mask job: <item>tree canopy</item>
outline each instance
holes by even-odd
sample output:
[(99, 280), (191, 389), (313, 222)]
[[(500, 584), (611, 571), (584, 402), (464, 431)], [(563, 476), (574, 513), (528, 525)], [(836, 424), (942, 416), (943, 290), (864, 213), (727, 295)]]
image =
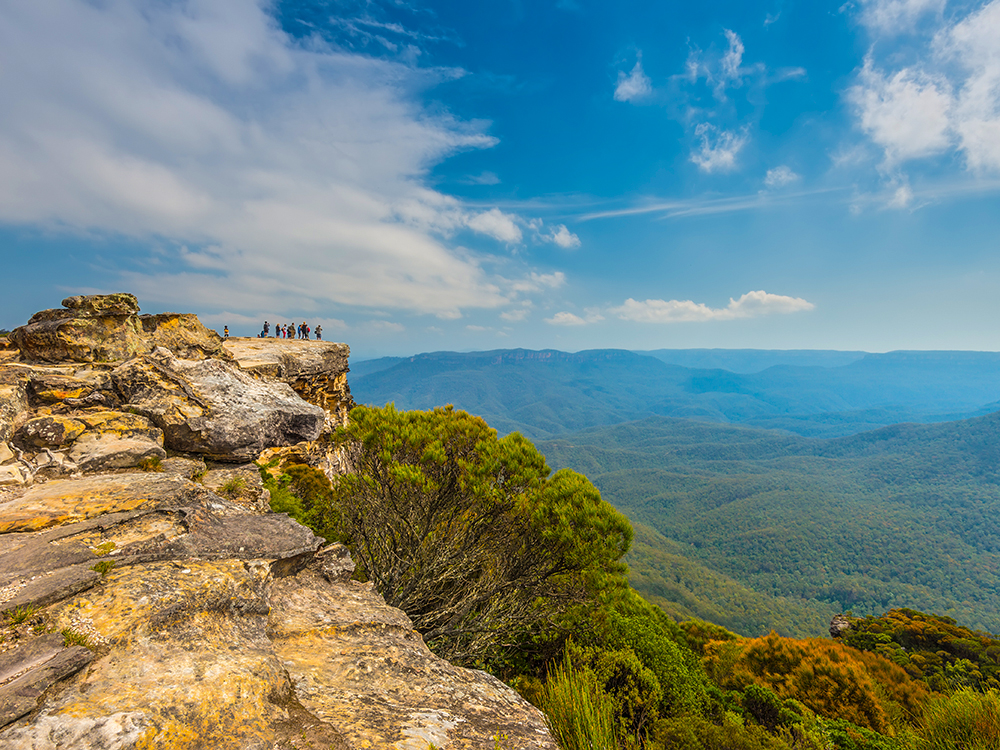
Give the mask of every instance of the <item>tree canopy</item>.
[(317, 496), (310, 510), (314, 525), (328, 537), (344, 540), (350, 545), (361, 574), (370, 579), (389, 604), (403, 609), (436, 652), (456, 661), (479, 661), (523, 641), (527, 635), (556, 630), (569, 618), (594, 605), (601, 590), (625, 585), (626, 566), (620, 560), (631, 544), (632, 530), (626, 518), (604, 501), (587, 478), (566, 468), (553, 474), (536, 448), (517, 432), (500, 438), (483, 420), (448, 406), (430, 411), (399, 412), (391, 405), (382, 408), (356, 407), (348, 424), (333, 435), (347, 472), (334, 478), (330, 497)]

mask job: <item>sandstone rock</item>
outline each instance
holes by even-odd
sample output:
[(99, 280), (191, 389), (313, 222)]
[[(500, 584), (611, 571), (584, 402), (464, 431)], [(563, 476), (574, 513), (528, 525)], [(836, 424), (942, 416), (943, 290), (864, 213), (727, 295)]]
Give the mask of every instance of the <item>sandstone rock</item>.
[(26, 478), (21, 468), (15, 465), (7, 465), (5, 466), (0, 466), (0, 486), (13, 485), (20, 485), (25, 483)]
[(127, 406), (150, 418), (164, 433), (165, 447), (177, 451), (202, 454), (220, 461), (243, 462), (255, 459), (266, 448), (276, 445), (288, 445), (318, 437), (323, 426), (325, 416), (322, 410), (303, 401), (285, 383), (260, 383), (228, 363), (212, 359), (197, 361), (179, 360), (162, 348), (151, 355), (126, 363), (113, 371), (112, 376), (118, 390), (127, 401)]
[(153, 458), (166, 459), (166, 452), (159, 443), (144, 437), (120, 437), (110, 434), (96, 434), (87, 432), (73, 445), (67, 456), (76, 466), (78, 471), (91, 472), (135, 467), (145, 460)]
[(144, 331), (149, 338), (153, 347), (164, 347), (179, 357), (185, 359), (203, 359), (209, 357), (228, 359), (232, 358), (223, 346), (223, 339), (215, 332), (205, 327), (194, 314), (163, 313), (154, 315), (141, 315), (140, 320)]
[(838, 614), (833, 617), (830, 624), (829, 631), (832, 638), (840, 638), (846, 631), (850, 630), (851, 626), (849, 618), (844, 614)]
[(28, 416), (29, 410), (26, 380), (9, 384), (0, 384), (0, 442), (4, 442), (10, 439), (14, 432)]
[(269, 511), (270, 492), (265, 489), (258, 469), (253, 463), (224, 469), (214, 469), (206, 471), (201, 481), (206, 488), (233, 501), (252, 511), (265, 512)]
[(62, 446), (72, 443), (87, 429), (87, 425), (79, 420), (61, 416), (41, 416), (27, 421), (15, 434), (15, 440), (18, 444), (37, 448)]
[(204, 474), (207, 470), (206, 464), (203, 460), (183, 457), (171, 457), (161, 462), (161, 469), (164, 473), (176, 475), (188, 479), (194, 479)]
[(312, 714), (337, 728), (353, 747), (396, 748), (403, 750), (426, 750), (429, 744), (452, 750), (491, 747), (491, 736), (507, 735), (503, 748), (558, 750), (539, 711), (494, 677), (482, 672), (455, 667), (431, 654), (402, 611), (388, 607), (369, 585), (355, 582), (331, 583), (311, 567), (293, 578), (276, 579), (272, 588), (270, 626), (275, 649), (291, 677), (300, 701)]
[(15, 329), (9, 336), (18, 348), (23, 359), (34, 362), (106, 362), (126, 360), (153, 348), (144, 334), (138, 318), (134, 313), (111, 313), (99, 316), (85, 311), (64, 310), (66, 311), (44, 311), (33, 316), (26, 325)]
[(113, 384), (107, 372), (88, 369), (74, 370), (72, 374), (42, 367), (24, 367), (23, 371), (30, 380), (31, 399), (37, 403), (48, 404), (63, 402), (75, 403), (100, 401), (104, 402), (114, 399)]
[(304, 399), (323, 408), (328, 414), (334, 427), (346, 423), (347, 413), (354, 404), (347, 381), (349, 348), (346, 344), (312, 340), (231, 338), (225, 341), (225, 348), (237, 361), (242, 369), (261, 380), (288, 383)]
[(64, 307), (73, 311), (78, 315), (86, 316), (123, 315), (137, 314), (140, 310), (137, 299), (134, 295), (127, 293), (114, 293), (105, 295), (92, 295), (72, 296), (64, 299), (61, 303)]
[(88, 649), (77, 646), (70, 648), (63, 647), (61, 635), (55, 634), (37, 638), (15, 650), (0, 654), (0, 728), (35, 709), (42, 693), (54, 683), (79, 670), (93, 659), (93, 655)]
[(0, 442), (0, 464), (3, 464), (14, 459), (15, 455), (9, 445), (5, 442)]

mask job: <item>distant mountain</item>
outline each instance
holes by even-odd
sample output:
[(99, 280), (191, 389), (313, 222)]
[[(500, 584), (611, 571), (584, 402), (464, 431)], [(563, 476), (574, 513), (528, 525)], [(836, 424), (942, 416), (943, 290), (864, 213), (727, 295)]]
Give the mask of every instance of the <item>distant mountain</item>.
[(857, 351), (818, 350), (693, 349), (660, 349), (635, 352), (657, 358), (666, 363), (696, 369), (721, 369), (736, 373), (747, 374), (759, 372), (774, 366), (787, 365), (814, 367), (835, 367), (849, 364), (866, 356), (867, 352)]
[(831, 613), (848, 609), (871, 615), (898, 606), (940, 613), (996, 633), (1000, 626), (1000, 413), (972, 419), (932, 425), (902, 424), (837, 439), (819, 440), (744, 427), (656, 417), (611, 427), (593, 428), (538, 444), (554, 468), (568, 466), (589, 476), (606, 498), (637, 524), (648, 526), (630, 556), (635, 588), (674, 614), (707, 618), (752, 635), (774, 628), (789, 635), (818, 635), (824, 631)]
[[(502, 433), (518, 430), (532, 438), (547, 438), (589, 427), (609, 425), (656, 415), (752, 425), (812, 436), (832, 437), (850, 434), (900, 422), (932, 422), (981, 415), (1000, 399), (1000, 354), (988, 352), (896, 352), (885, 354), (818, 351), (776, 352), (748, 350), (661, 350), (644, 354), (619, 350), (595, 350), (572, 353), (517, 349), (467, 353), (437, 352), (406, 358), (385, 358), (352, 364), (351, 390), (359, 403), (424, 409), (448, 403), (482, 416)], [(740, 370), (694, 368), (668, 361), (718, 362)], [(765, 370), (749, 371), (772, 362)]]

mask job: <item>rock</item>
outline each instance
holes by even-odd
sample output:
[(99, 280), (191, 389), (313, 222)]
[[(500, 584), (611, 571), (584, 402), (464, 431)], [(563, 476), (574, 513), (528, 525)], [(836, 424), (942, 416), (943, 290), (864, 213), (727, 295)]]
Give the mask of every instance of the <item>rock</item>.
[(846, 631), (850, 630), (851, 626), (850, 620), (846, 614), (838, 614), (833, 617), (830, 624), (829, 631), (832, 638), (840, 638)]
[(15, 455), (9, 445), (5, 442), (0, 442), (0, 464), (3, 464), (14, 459)]
[(557, 750), (541, 713), (504, 684), (484, 672), (455, 667), (431, 654), (402, 611), (388, 607), (369, 585), (351, 581), (331, 583), (311, 566), (296, 576), (274, 581), (269, 627), (276, 652), (291, 677), (302, 705), (318, 718), (337, 728), (353, 747), (426, 749), (429, 744), (450, 749), (491, 747), (493, 736), (506, 735), (503, 748)]
[(201, 479), (202, 484), (211, 491), (245, 507), (249, 510), (260, 512), (267, 512), (270, 507), (270, 492), (265, 489), (258, 469), (253, 463), (241, 466), (223, 469), (213, 469), (206, 472)]
[(203, 460), (183, 457), (171, 457), (161, 462), (161, 469), (164, 473), (176, 475), (188, 479), (195, 479), (203, 475), (207, 470), (206, 464)]
[(215, 332), (205, 327), (194, 314), (163, 313), (155, 315), (141, 315), (140, 320), (144, 331), (150, 339), (153, 347), (164, 347), (179, 357), (185, 359), (203, 359), (209, 357), (219, 358), (227, 360), (231, 358), (223, 346), (223, 339)]
[(14, 432), (24, 421), (29, 413), (29, 405), (27, 395), (27, 381), (22, 381), (9, 384), (0, 383), (0, 442), (8, 441), (12, 436)]
[(105, 295), (94, 295), (72, 296), (63, 300), (61, 304), (66, 308), (81, 316), (129, 315), (138, 313), (140, 309), (137, 298), (133, 295), (128, 293), (114, 293)]
[(318, 567), (324, 578), (331, 583), (345, 583), (350, 580), (355, 570), (355, 565), (346, 546), (339, 544), (332, 544), (317, 552), (316, 557)]
[(83, 309), (44, 311), (33, 316), (26, 325), (15, 329), (10, 335), (10, 339), (19, 348), (22, 359), (32, 362), (108, 362), (125, 360), (151, 350), (151, 346), (135, 313), (116, 311), (121, 309), (112, 306), (107, 314), (99, 314), (95, 311)]
[(30, 388), (32, 400), (37, 403), (48, 404), (63, 402), (82, 402), (93, 403), (99, 395), (102, 402), (114, 399), (113, 384), (107, 371), (84, 370), (74, 371), (72, 375), (40, 367), (25, 367), (24, 371), (30, 379)]
[(93, 654), (88, 649), (78, 646), (63, 648), (63, 636), (55, 634), (37, 638), (15, 650), (0, 654), (0, 727), (5, 726), (36, 708), (38, 700), (46, 689), (56, 682), (78, 671), (93, 659)]
[(19, 467), (15, 465), (8, 465), (4, 466), (0, 466), (0, 486), (13, 485), (20, 485), (25, 483), (26, 479), (25, 475)]
[(68, 454), (68, 459), (76, 465), (78, 471), (94, 472), (112, 469), (130, 468), (138, 466), (145, 460), (155, 458), (162, 459), (166, 458), (166, 452), (159, 443), (144, 437), (119, 437), (109, 434), (95, 434), (88, 432), (75, 443)]
[(305, 402), (285, 384), (259, 382), (229, 363), (212, 359), (197, 361), (179, 360), (162, 348), (151, 355), (133, 360), (115, 369), (112, 374), (117, 389), (129, 407), (148, 417), (163, 431), (165, 447), (176, 451), (202, 454), (219, 461), (244, 462), (256, 459), (265, 448), (277, 445), (289, 445), (318, 438), (324, 424), (325, 414), (321, 409)]
[[(75, 296), (63, 300), (64, 308), (42, 311), (34, 315), (25, 326), (18, 328), (10, 334), (9, 339), (19, 349), (22, 359), (31, 362), (120, 362), (151, 351), (158, 346), (164, 347), (180, 357), (202, 359), (206, 357), (230, 358), (222, 347), (222, 338), (201, 324), (196, 315), (171, 313), (138, 316), (139, 308), (136, 298), (130, 294)], [(72, 398), (84, 398), (88, 396), (68, 396)]]
[(231, 338), (224, 342), (225, 348), (236, 360), (241, 368), (260, 380), (287, 383), (305, 400), (321, 407), (329, 414), (333, 427), (346, 424), (347, 413), (354, 404), (347, 381), (349, 348), (346, 344), (312, 340)]
[(15, 442), (23, 446), (36, 448), (51, 447), (57, 447), (70, 444), (87, 430), (87, 425), (81, 421), (66, 417), (53, 415), (34, 418), (28, 421), (15, 433)]

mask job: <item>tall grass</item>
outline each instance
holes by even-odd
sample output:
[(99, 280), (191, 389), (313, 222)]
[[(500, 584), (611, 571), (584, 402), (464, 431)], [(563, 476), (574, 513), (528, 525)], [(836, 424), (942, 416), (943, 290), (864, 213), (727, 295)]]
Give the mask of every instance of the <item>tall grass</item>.
[(567, 650), (561, 664), (555, 664), (550, 670), (541, 695), (542, 708), (547, 718), (551, 731), (562, 750), (617, 750), (614, 709), (611, 698), (606, 694), (592, 671), (588, 669), (578, 669), (573, 665)]
[(925, 710), (923, 727), (918, 747), (922, 750), (995, 750), (1000, 747), (1000, 694), (995, 689), (981, 693), (965, 688), (930, 702)]

